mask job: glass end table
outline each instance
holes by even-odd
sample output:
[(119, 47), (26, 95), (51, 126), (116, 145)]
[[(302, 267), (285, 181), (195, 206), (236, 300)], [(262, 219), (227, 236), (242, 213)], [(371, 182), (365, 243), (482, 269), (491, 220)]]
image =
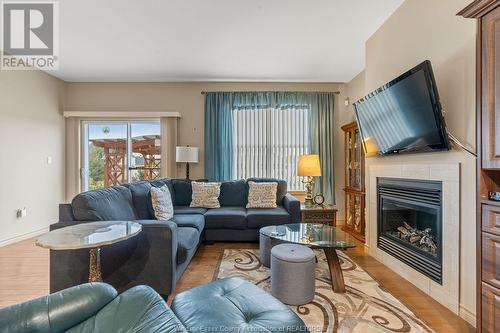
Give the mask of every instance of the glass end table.
[(36, 241), (36, 245), (45, 248), (53, 250), (71, 250), (89, 248), (89, 282), (102, 282), (100, 259), (100, 251), (101, 247), (119, 242), (135, 236), (141, 232), (142, 228), (141, 224), (133, 222), (121, 221), (104, 221), (98, 222), (81, 223), (51, 231), (40, 236)]
[(345, 250), (356, 247), (356, 242), (354, 238), (341, 230), (331, 226), (323, 224), (301, 223), (288, 224), (275, 226), (268, 226), (260, 229), (260, 233), (270, 238), (284, 242), (304, 245), (313, 248), (321, 249), (324, 251), (328, 264), (334, 292), (339, 293), (345, 293), (345, 286), (344, 279), (339, 260), (336, 250)]

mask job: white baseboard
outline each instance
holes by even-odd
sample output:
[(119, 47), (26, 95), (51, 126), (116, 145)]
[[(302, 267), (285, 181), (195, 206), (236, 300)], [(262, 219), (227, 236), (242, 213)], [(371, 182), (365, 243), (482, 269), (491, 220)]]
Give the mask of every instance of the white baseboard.
[(474, 327), (476, 327), (476, 317), (475, 313), (472, 312), (461, 305), (459, 307), (459, 316), (463, 319), (465, 320)]
[(49, 227), (44, 227), (44, 228), (37, 230), (24, 234), (11, 238), (3, 240), (0, 240), (0, 247), (2, 247), (15, 243), (34, 237), (40, 235), (49, 231)]

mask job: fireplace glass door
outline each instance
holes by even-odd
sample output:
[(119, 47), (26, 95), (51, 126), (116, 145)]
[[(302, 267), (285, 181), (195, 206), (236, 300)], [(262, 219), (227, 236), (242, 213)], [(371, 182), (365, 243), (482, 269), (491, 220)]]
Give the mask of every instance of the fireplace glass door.
[(439, 243), (440, 225), (438, 224), (440, 211), (439, 207), (431, 205), (425, 205), (420, 203), (417, 205), (400, 199), (396, 200), (389, 198), (382, 198), (382, 220), (380, 234), (391, 238), (394, 240), (411, 247), (415, 250), (433, 257), (438, 257)]
[(377, 233), (377, 247), (431, 278), (438, 283), (442, 283), (442, 182), (407, 179), (384, 178), (378, 178), (377, 183), (378, 200)]

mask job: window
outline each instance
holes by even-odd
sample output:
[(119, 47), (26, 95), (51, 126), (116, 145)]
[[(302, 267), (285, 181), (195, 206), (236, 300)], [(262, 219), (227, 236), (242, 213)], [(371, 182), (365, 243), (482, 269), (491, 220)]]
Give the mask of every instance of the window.
[(309, 108), (291, 107), (285, 108), (270, 108), (242, 109), (234, 110), (234, 169), (234, 174), (237, 179), (253, 177), (269, 177), (287, 180), (289, 190), (295, 191), (304, 190), (304, 186), (297, 174), (298, 155), (309, 154)]
[(161, 152), (160, 141), (161, 137), (160, 122), (144, 122), (110, 121), (106, 122), (96, 121), (90, 121), (83, 124), (83, 152), (82, 189), (85, 191), (147, 179), (156, 179), (160, 177)]

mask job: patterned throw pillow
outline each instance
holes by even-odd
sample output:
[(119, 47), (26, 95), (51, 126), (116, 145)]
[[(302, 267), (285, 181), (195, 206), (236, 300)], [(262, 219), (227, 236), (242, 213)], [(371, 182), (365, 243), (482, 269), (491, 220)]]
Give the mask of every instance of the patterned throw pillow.
[(154, 212), (156, 219), (161, 220), (170, 220), (174, 215), (173, 205), (169, 189), (168, 190), (167, 184), (159, 188), (155, 187), (151, 187), (150, 191), (151, 195), (152, 204)]
[(192, 199), (190, 207), (213, 208), (219, 208), (220, 204), (218, 198), (220, 194), (220, 189), (221, 183), (211, 182), (198, 182), (192, 181)]
[(276, 200), (278, 182), (259, 182), (248, 181), (249, 188), (248, 201), (246, 208), (277, 208)]

